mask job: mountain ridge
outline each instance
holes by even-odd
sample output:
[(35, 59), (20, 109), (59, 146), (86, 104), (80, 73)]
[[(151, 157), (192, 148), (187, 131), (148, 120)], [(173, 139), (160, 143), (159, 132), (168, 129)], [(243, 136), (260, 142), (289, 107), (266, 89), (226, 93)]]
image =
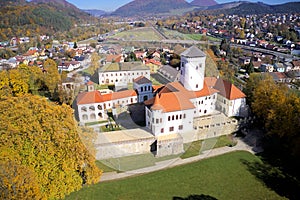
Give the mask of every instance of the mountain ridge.
[(190, 8), (192, 7), (189, 3), (184, 0), (163, 0), (165, 1), (157, 0), (134, 0), (120, 7), (113, 12), (112, 15), (121, 16), (129, 16), (150, 14), (167, 13), (171, 11), (171, 10), (178, 9)]

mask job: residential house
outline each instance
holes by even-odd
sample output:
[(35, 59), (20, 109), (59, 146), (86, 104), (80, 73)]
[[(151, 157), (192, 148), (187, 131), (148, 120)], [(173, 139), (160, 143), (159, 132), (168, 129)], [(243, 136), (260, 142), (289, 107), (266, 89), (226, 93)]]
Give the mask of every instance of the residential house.
[(240, 58), (239, 59), (239, 63), (243, 65), (245, 65), (250, 64), (251, 60), (251, 58), (249, 57), (242, 57)]
[(291, 82), (291, 78), (286, 75), (285, 73), (281, 72), (268, 72), (270, 73), (266, 73), (271, 76), (275, 82), (287, 83)]
[(61, 71), (67, 71), (69, 72), (79, 68), (80, 66), (80, 62), (76, 61), (70, 61), (66, 62), (65, 61), (61, 62), (58, 66), (58, 70)]
[(261, 72), (273, 72), (274, 70), (274, 66), (270, 64), (264, 64), (266, 63), (262, 64), (261, 64), (260, 68)]
[(161, 62), (156, 60), (152, 59), (145, 58), (143, 61), (144, 64), (150, 68), (150, 72), (153, 73), (157, 73), (158, 69), (162, 66)]
[(284, 62), (284, 65), (286, 70), (285, 71), (287, 72), (293, 70), (294, 66), (293, 67), (292, 63), (288, 62)]
[(122, 54), (114, 55), (110, 54), (106, 56), (106, 63), (119, 63), (124, 62), (124, 58)]
[(285, 67), (283, 63), (275, 63), (274, 65), (274, 69), (278, 72), (285, 72)]
[(293, 68), (291, 69), (294, 70), (300, 70), (300, 60), (294, 60), (296, 61), (292, 61)]

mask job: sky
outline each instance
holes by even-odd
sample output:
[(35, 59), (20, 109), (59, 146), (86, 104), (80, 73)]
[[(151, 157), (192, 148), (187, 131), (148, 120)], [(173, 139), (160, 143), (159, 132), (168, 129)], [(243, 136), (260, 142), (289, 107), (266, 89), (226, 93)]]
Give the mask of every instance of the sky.
[[(122, 6), (132, 1), (133, 0), (66, 0), (81, 9), (95, 9), (109, 11), (113, 11)], [(273, 5), (274, 4), (280, 4), (288, 2), (294, 2), (298, 0), (249, 0), (247, 1), (254, 2), (259, 2), (257, 1), (263, 2), (267, 4)], [(218, 4), (236, 1), (239, 1), (237, 0), (215, 0)], [(193, 0), (187, 0), (187, 2), (191, 2)]]

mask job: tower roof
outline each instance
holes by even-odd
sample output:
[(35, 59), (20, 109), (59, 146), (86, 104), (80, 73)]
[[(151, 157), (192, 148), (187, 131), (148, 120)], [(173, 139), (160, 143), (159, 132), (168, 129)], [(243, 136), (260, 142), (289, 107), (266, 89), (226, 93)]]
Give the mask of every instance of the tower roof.
[(204, 57), (206, 56), (205, 53), (195, 46), (191, 46), (191, 47), (184, 51), (181, 55), (182, 56), (191, 58), (198, 57)]
[(139, 84), (143, 84), (152, 83), (149, 79), (143, 76), (139, 76), (141, 77), (138, 77), (135, 79), (134, 80), (135, 83)]

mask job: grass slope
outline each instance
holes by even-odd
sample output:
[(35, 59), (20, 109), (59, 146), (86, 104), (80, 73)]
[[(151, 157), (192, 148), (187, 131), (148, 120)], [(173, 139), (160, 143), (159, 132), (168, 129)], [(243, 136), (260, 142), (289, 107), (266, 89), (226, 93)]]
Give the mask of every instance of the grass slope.
[(99, 184), (84, 188), (78, 192), (73, 193), (65, 199), (78, 199), (82, 200), (105, 199), (158, 199), (171, 199), (175, 197), (186, 197), (190, 195), (199, 195), (204, 194), (219, 199), (243, 200), (262, 199), (285, 199), (269, 189), (250, 172), (249, 167), (249, 163), (261, 162), (257, 157), (247, 152), (240, 151), (226, 154), (186, 165), (151, 173), (145, 175), (133, 177), (121, 180), (99, 183)]

